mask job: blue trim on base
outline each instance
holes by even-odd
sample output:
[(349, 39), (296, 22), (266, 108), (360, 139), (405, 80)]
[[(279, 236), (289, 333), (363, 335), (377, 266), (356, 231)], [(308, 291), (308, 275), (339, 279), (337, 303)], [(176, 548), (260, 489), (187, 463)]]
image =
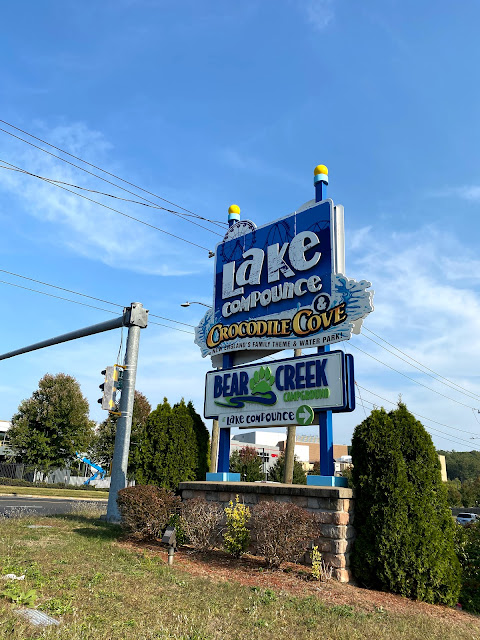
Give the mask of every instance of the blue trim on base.
[(307, 475), (307, 485), (314, 486), (342, 487), (348, 488), (348, 479), (344, 477), (316, 475)]
[(206, 481), (217, 482), (240, 482), (241, 478), (240, 473), (222, 472), (206, 472)]

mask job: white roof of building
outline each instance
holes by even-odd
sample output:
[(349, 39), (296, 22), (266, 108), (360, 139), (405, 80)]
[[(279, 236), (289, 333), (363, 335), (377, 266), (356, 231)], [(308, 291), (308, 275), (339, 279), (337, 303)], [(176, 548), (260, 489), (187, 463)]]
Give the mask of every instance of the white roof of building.
[(267, 429), (263, 430), (259, 430), (236, 434), (230, 438), (239, 442), (243, 442), (246, 444), (252, 444), (270, 446), (276, 446), (278, 442), (285, 441), (286, 437), (285, 431), (283, 432), (273, 432)]
[(4, 420), (0, 420), (0, 431), (8, 431), (11, 426), (11, 422), (9, 421)]

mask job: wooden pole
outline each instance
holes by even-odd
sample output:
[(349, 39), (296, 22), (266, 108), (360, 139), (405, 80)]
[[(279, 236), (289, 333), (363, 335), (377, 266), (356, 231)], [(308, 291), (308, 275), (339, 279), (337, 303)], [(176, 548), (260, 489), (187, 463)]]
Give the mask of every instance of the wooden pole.
[[(294, 456), (294, 452), (296, 436), (296, 425), (287, 426), (287, 437), (285, 451), (285, 457), (284, 476), (283, 481), (287, 484), (293, 484)], [(294, 349), (294, 356), (298, 357), (302, 355), (302, 349)]]

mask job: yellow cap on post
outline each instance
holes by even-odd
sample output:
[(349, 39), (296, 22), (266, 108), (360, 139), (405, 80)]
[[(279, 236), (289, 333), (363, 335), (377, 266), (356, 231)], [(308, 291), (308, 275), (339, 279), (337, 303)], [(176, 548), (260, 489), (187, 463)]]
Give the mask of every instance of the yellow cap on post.
[(314, 170), (314, 185), (321, 184), (328, 185), (328, 168), (324, 165), (317, 165)]
[(229, 207), (228, 212), (228, 218), (229, 226), (231, 226), (236, 223), (240, 221), (240, 208), (237, 204), (233, 204)]

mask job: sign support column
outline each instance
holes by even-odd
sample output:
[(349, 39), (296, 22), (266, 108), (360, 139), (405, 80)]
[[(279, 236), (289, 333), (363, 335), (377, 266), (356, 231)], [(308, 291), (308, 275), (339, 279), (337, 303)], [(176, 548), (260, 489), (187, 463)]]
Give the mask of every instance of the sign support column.
[[(217, 476), (221, 473), (224, 480), (240, 480), (240, 474), (230, 474), (230, 445), (231, 431), (230, 427), (220, 427), (219, 432), (217, 468)], [(228, 214), (228, 223), (230, 227), (240, 220), (240, 208), (234, 204), (229, 207)], [(233, 367), (233, 356), (230, 354), (223, 355), (222, 368), (227, 369)], [(209, 474), (211, 480), (211, 475)]]
[[(333, 436), (333, 424), (331, 411), (321, 411), (319, 414), (320, 465), (320, 477), (334, 477)], [(318, 165), (314, 171), (315, 201), (319, 202), (327, 198), (328, 172), (328, 168), (324, 165)], [(317, 349), (318, 353), (324, 353), (330, 350), (330, 346), (324, 346)], [(334, 484), (333, 478), (331, 483)]]

